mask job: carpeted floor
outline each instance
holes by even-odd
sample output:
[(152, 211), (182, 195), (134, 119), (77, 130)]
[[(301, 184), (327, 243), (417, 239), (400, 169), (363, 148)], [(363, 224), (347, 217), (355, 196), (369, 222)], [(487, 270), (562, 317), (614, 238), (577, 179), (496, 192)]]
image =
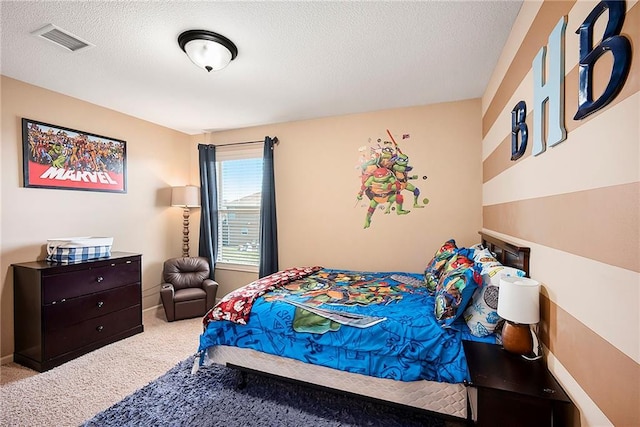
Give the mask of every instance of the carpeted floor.
[(0, 426), (79, 426), (86, 422), (87, 426), (277, 426), (436, 426), (459, 427), (465, 423), (448, 420), (444, 422), (437, 417), (416, 417), (411, 414), (340, 395), (315, 390), (288, 383), (251, 375), (247, 389), (236, 391), (238, 373), (225, 367), (216, 366), (202, 369), (191, 377), (192, 357), (197, 348), (201, 327), (200, 318), (167, 323), (161, 309), (144, 312), (145, 332), (102, 348), (44, 373), (39, 373), (13, 363), (0, 366)]
[(403, 410), (354, 398), (255, 375), (249, 375), (248, 385), (242, 390), (237, 390), (240, 375), (237, 371), (218, 365), (202, 368), (194, 375), (190, 374), (194, 361), (193, 355), (179, 364), (157, 380), (85, 423), (85, 427), (157, 426), (162, 425), (173, 426), (224, 427), (265, 426), (292, 427), (305, 426), (330, 427), (350, 427), (369, 426), (384, 427), (445, 426), (444, 421), (435, 417), (420, 415)]
[(165, 373), (177, 364), (197, 351), (198, 338), (203, 328), (199, 318), (167, 323), (161, 309), (145, 311), (143, 315), (144, 332), (102, 348), (46, 372), (40, 373), (13, 363), (0, 366), (0, 426), (24, 427), (51, 426), (77, 426)]

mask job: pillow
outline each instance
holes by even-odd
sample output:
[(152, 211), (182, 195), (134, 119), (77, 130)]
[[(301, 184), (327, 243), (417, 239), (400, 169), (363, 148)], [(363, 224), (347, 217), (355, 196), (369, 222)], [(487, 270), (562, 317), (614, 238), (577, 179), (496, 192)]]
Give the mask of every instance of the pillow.
[(500, 282), (500, 278), (503, 276), (510, 276), (525, 277), (526, 273), (524, 271), (511, 267), (504, 266), (499, 263), (497, 265), (493, 265), (487, 268), (482, 270), (483, 282), (488, 283), (494, 286), (499, 286)]
[(458, 249), (454, 239), (451, 239), (446, 242), (438, 249), (425, 269), (424, 280), (426, 286), (431, 296), (435, 293), (437, 285), (441, 275), (442, 270), (448, 260), (455, 254)]
[(475, 292), (469, 305), (465, 310), (463, 316), (473, 335), (480, 337), (484, 337), (493, 333), (501, 319), (497, 312), (500, 278), (504, 276), (512, 276), (525, 277), (524, 271), (510, 267), (503, 266), (491, 256), (492, 261), (484, 254), (474, 258), (475, 260), (481, 259), (485, 262), (475, 261), (481, 267), (482, 281), (482, 287)]
[(475, 262), (483, 264), (488, 263), (499, 263), (492, 252), (486, 248), (477, 248), (474, 252), (473, 258)]
[(436, 290), (436, 294), (434, 311), (437, 321), (443, 326), (448, 327), (461, 315), (472, 297), (475, 291), (482, 282), (479, 266), (472, 260), (474, 250), (464, 249), (452, 257), (446, 264)]

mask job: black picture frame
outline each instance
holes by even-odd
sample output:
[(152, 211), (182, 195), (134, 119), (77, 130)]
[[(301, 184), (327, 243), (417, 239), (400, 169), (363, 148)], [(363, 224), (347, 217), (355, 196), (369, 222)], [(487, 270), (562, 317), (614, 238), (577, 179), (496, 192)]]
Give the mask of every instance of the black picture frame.
[(22, 118), (23, 170), (24, 187), (123, 193), (127, 193), (127, 168), (126, 141), (25, 118)]

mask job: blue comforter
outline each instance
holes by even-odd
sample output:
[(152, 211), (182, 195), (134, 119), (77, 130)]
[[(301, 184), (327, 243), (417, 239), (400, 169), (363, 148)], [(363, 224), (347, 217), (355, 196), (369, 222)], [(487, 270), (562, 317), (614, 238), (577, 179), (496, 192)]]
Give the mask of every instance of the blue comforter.
[(462, 345), (462, 339), (496, 342), (493, 335), (483, 339), (472, 336), (463, 319), (446, 328), (440, 326), (434, 316), (434, 299), (423, 285), (423, 277), (419, 274), (396, 272), (359, 272), (324, 269), (302, 279), (296, 280), (265, 294), (254, 302), (249, 320), (246, 325), (224, 321), (211, 321), (201, 336), (199, 352), (217, 345), (237, 346), (355, 373), (404, 381), (425, 380), (458, 383), (468, 379), (467, 367)]

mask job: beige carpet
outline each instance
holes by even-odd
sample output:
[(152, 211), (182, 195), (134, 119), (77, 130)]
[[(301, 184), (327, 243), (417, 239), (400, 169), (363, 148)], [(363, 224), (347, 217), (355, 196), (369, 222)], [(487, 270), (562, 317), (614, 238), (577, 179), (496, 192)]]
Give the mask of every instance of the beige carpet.
[(201, 318), (197, 318), (167, 323), (162, 308), (146, 311), (143, 316), (144, 332), (97, 350), (46, 372), (39, 373), (14, 363), (5, 364), (0, 367), (0, 426), (77, 426), (160, 376), (178, 363), (197, 351), (199, 336), (202, 330)]

